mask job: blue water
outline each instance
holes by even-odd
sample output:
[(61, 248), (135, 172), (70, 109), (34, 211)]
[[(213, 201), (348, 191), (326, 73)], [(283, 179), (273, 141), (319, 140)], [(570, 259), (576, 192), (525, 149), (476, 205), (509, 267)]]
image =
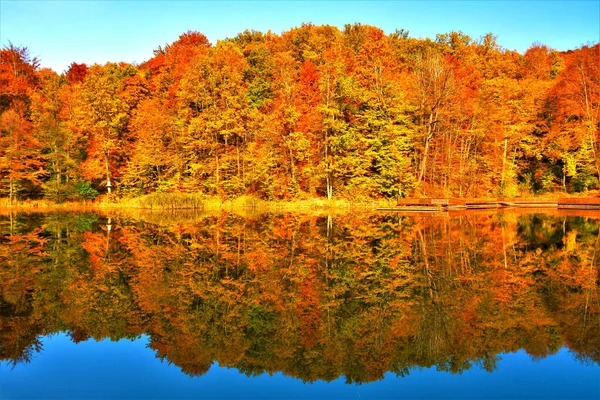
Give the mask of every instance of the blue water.
[(330, 398), (473, 399), (600, 399), (600, 367), (577, 362), (565, 348), (554, 355), (534, 362), (524, 351), (502, 355), (495, 372), (491, 373), (475, 367), (459, 375), (428, 369), (411, 371), (409, 376), (401, 378), (389, 373), (382, 381), (359, 385), (347, 385), (343, 378), (330, 383), (318, 382), (311, 384), (280, 374), (270, 376), (266, 374), (251, 378), (241, 374), (236, 370), (213, 365), (205, 375), (192, 378), (180, 372), (179, 368), (156, 359), (153, 350), (147, 347), (148, 340), (145, 336), (135, 341), (97, 342), (90, 340), (75, 345), (64, 333), (43, 338), (43, 351), (34, 355), (31, 362), (13, 367), (6, 363), (0, 364), (0, 399), (112, 399), (116, 398), (137, 399), (221, 399), (226, 398), (265, 399)]

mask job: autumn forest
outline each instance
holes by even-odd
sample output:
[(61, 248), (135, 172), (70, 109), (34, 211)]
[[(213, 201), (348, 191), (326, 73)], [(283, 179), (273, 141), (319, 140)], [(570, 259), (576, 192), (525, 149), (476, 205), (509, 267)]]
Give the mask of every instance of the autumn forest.
[(377, 27), (355, 24), (339, 28), (306, 24), (280, 34), (247, 31), (212, 45), (202, 33), (189, 31), (173, 43), (156, 48), (153, 58), (140, 64), (116, 63), (89, 65), (74, 63), (63, 73), (41, 68), (29, 49), (9, 44), (0, 51), (0, 197), (13, 199), (84, 200), (102, 196), (130, 198), (152, 193), (200, 193), (225, 199), (248, 195), (267, 200), (321, 198), (357, 199), (392, 198), (421, 195), (467, 197), (535, 195), (552, 192), (583, 192), (600, 187), (600, 44), (589, 44), (562, 53), (536, 42), (523, 54), (503, 48), (492, 34), (476, 39), (459, 32), (440, 34), (433, 39), (416, 39), (403, 29), (387, 35)]

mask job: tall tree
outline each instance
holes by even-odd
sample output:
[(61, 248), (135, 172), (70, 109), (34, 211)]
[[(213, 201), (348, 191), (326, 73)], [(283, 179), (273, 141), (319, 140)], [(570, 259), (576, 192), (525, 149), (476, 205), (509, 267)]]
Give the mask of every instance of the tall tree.
[(38, 84), (37, 70), (39, 63), (37, 59), (30, 56), (27, 47), (16, 47), (11, 43), (6, 47), (0, 50), (0, 178), (4, 191), (8, 194), (10, 204), (20, 191), (33, 189), (32, 185), (37, 185), (41, 183), (40, 176), (43, 172), (40, 151), (40, 143), (33, 134), (30, 117), (30, 109), (31, 97)]
[(88, 154), (84, 166), (84, 174), (90, 178), (98, 178), (104, 174), (108, 194), (112, 192), (114, 179), (123, 163), (124, 152), (128, 144), (127, 137), (128, 131), (127, 126), (132, 108), (136, 107), (141, 92), (135, 79), (137, 72), (135, 68), (129, 65), (121, 65), (110, 63), (104, 66), (96, 65), (92, 66), (82, 86), (82, 103), (79, 109), (79, 120), (81, 124), (81, 128), (88, 136), (89, 146), (86, 150)]
[[(41, 185), (41, 176), (44, 172), (40, 153), (41, 147), (39, 140), (32, 135), (31, 123), (25, 117), (14, 110), (7, 110), (0, 115), (0, 176), (3, 192), (8, 194), (10, 205), (20, 192), (31, 190), (33, 185)], [(23, 193), (27, 196), (32, 193)]]
[(426, 171), (431, 143), (439, 129), (441, 112), (448, 106), (449, 101), (455, 90), (454, 77), (452, 68), (442, 54), (434, 48), (430, 47), (426, 47), (423, 51), (415, 55), (412, 68), (415, 80), (415, 86), (418, 104), (419, 124), (422, 128), (424, 137), (422, 154), (420, 156), (419, 168), (417, 182), (418, 184), (422, 182)]
[[(248, 106), (243, 73), (247, 63), (238, 47), (233, 42), (220, 42), (217, 46), (211, 49), (207, 53), (199, 55), (182, 79), (178, 96), (180, 107), (180, 115), (187, 124), (187, 133), (184, 138), (188, 156), (187, 174), (192, 177), (191, 184), (196, 187), (199, 183), (214, 193), (229, 195), (243, 193), (243, 179), (242, 156), (245, 145), (245, 134), (248, 115)], [(208, 182), (197, 181), (209, 177)]]

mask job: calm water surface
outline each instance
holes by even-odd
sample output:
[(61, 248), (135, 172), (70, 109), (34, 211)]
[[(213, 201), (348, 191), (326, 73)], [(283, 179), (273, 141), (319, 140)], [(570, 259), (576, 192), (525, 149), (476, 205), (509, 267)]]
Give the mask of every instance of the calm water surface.
[(452, 215), (345, 214), (327, 215), (269, 214), (246, 216), (224, 213), (216, 215), (67, 213), (0, 215), (0, 398), (440, 398), (544, 398), (600, 399), (600, 304), (599, 300), (600, 214), (524, 213), (466, 213)]

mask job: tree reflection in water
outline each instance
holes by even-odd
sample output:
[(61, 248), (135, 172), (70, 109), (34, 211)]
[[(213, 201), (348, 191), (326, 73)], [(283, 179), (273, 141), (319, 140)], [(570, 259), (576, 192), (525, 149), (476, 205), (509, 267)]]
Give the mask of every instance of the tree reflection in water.
[(403, 376), (418, 367), (432, 367), (458, 374), (476, 364), (493, 372), (499, 354), (523, 349), (534, 358), (543, 358), (565, 345), (583, 362), (600, 363), (599, 264), (599, 219), (584, 215), (493, 213), (466, 213), (454, 216), (408, 216), (387, 214), (337, 215), (266, 214), (248, 217), (229, 214), (177, 217), (151, 214), (134, 218), (120, 215), (52, 213), (7, 215), (0, 217), (0, 359), (16, 363), (27, 362), (40, 347), (39, 336), (67, 330), (73, 341), (134, 338), (146, 333), (157, 357), (175, 364), (188, 375), (203, 375), (216, 360), (220, 365), (234, 367), (248, 375), (279, 372), (308, 381), (336, 379), (343, 374), (348, 382), (362, 383), (381, 379), (387, 371)]

